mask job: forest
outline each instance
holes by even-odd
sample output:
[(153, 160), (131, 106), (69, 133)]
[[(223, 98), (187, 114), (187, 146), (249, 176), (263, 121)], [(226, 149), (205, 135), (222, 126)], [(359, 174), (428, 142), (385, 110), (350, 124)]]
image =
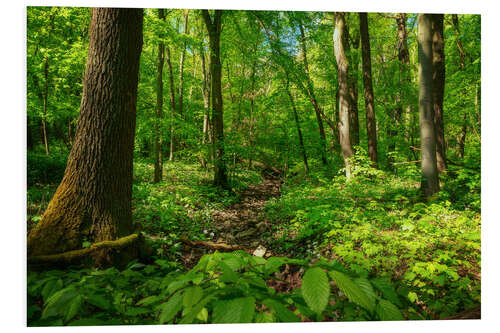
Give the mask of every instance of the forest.
[(427, 320), (481, 319), (481, 15), (461, 14), (374, 13), (243, 10), (27, 7), (26, 51), (27, 215), (27, 326), (66, 326)]

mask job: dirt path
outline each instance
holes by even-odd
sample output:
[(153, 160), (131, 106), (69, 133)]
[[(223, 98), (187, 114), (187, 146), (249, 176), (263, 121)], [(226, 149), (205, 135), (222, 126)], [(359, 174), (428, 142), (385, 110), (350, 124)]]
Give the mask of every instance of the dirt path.
[[(263, 179), (261, 183), (256, 185), (251, 185), (246, 189), (238, 193), (240, 200), (226, 209), (214, 212), (213, 217), (213, 241), (218, 244), (236, 245), (248, 252), (252, 252), (259, 248), (262, 254), (262, 248), (266, 246), (261, 238), (261, 234), (270, 230), (270, 222), (264, 217), (264, 208), (269, 199), (280, 197), (280, 189), (282, 182), (279, 177), (272, 175), (263, 175)], [(184, 264), (189, 267), (194, 262), (205, 253), (214, 251), (206, 248), (189, 248), (183, 259)], [(268, 250), (266, 256), (270, 255)]]

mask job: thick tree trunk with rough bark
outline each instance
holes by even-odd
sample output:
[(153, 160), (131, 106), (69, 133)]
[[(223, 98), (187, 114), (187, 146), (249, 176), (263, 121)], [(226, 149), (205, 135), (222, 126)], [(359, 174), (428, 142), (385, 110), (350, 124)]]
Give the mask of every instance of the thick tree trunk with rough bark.
[(420, 127), (421, 149), (421, 158), (422, 176), (421, 189), (427, 197), (439, 191), (439, 186), (438, 173), (436, 159), (436, 139), (434, 121), (433, 94), (433, 81), (432, 76), (433, 72), (432, 65), (433, 54), (432, 41), (432, 19), (430, 14), (418, 14), (418, 53), (419, 65), (418, 69), (419, 77), (419, 103)]
[(339, 127), (340, 143), (345, 165), (347, 179), (351, 177), (351, 165), (349, 160), (353, 155), (353, 151), (350, 139), (350, 119), (349, 115), (350, 103), (348, 73), (349, 64), (345, 52), (345, 47), (344, 34), (345, 24), (344, 13), (336, 13), (336, 18), (334, 36), (334, 50), (338, 68), (339, 105)]
[[(134, 139), (139, 61), (142, 45), (142, 30), (143, 14), (141, 9), (93, 8), (92, 13), (89, 46), (77, 132), (69, 157), (64, 176), (41, 220), (29, 234), (27, 244), (28, 257), (59, 253), (81, 249), (84, 238), (92, 243), (108, 240), (113, 240), (133, 232), (131, 200), (132, 194), (133, 149)], [(110, 252), (98, 251), (92, 255), (95, 263), (102, 264), (110, 261)]]
[(359, 13), (362, 56), (363, 77), (364, 87), (364, 93), (366, 116), (366, 122), (368, 145), (368, 155), (375, 166), (377, 166), (378, 161), (377, 142), (376, 123), (374, 105), (374, 99), (372, 81), (371, 58), (370, 42), (369, 35), (367, 13)]
[(444, 14), (432, 14), (432, 25), (433, 65), (433, 99), (434, 117), (436, 136), (436, 155), (438, 172), (443, 173), (446, 168), (446, 152), (444, 131), (443, 110), (443, 101), (445, 85), (445, 61), (443, 24)]
[[(158, 47), (157, 72), (157, 89), (156, 94), (157, 96), (155, 112), (154, 133), (154, 155), (155, 159), (154, 166), (154, 183), (158, 183), (162, 180), (163, 158), (162, 154), (163, 138), (162, 132), (163, 108), (163, 77), (164, 55), (165, 46), (163, 42), (159, 42)], [(165, 20), (165, 17), (163, 9), (158, 9), (158, 16), (160, 20)]]
[(210, 53), (210, 66), (212, 105), (212, 116), (214, 132), (213, 140), (215, 156), (214, 161), (214, 185), (224, 188), (229, 188), (226, 169), (224, 151), (223, 115), (223, 103), (222, 96), (221, 73), (220, 50), (220, 38), (222, 23), (222, 16), (223, 12), (220, 10), (215, 10), (213, 21), (207, 9), (202, 11), (202, 15), (209, 35)]

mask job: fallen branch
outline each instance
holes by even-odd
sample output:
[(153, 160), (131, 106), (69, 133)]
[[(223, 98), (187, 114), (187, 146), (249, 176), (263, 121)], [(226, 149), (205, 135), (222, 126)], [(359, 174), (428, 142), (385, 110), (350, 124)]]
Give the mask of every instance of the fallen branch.
[(463, 311), (443, 319), (447, 320), (453, 320), (474, 319), (481, 319), (481, 305), (474, 307)]
[(210, 248), (216, 250), (233, 251), (242, 249), (242, 247), (237, 245), (230, 245), (223, 243), (217, 243), (209, 241), (205, 241), (197, 240), (193, 241), (188, 239), (184, 237), (180, 237), (180, 241), (187, 245), (192, 247), (201, 246), (209, 247)]
[(87, 248), (69, 251), (67, 252), (55, 254), (34, 256), (27, 258), (28, 265), (49, 264), (66, 264), (73, 263), (86, 256), (98, 250), (107, 249), (118, 249), (126, 247), (139, 240), (139, 234), (133, 234), (114, 240), (108, 240), (92, 244)]

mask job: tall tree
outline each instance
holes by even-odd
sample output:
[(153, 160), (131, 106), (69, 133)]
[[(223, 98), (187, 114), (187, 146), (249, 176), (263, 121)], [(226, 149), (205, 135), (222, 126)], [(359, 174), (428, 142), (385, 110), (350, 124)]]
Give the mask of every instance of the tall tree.
[[(184, 66), (186, 50), (187, 45), (186, 41), (184, 41), (181, 53), (179, 65), (179, 115), (182, 119), (183, 115), (183, 96), (184, 84), (183, 80), (184, 74)], [(188, 35), (189, 33), (188, 27), (189, 9), (186, 9), (184, 15), (184, 35)]]
[(334, 51), (338, 68), (339, 106), (339, 126), (340, 144), (345, 166), (346, 174), (347, 179), (351, 177), (351, 166), (350, 159), (353, 155), (353, 151), (350, 139), (350, 116), (349, 118), (350, 103), (348, 75), (349, 64), (345, 52), (345, 43), (344, 36), (345, 22), (344, 13), (338, 12), (335, 16), (334, 45)]
[(349, 114), (350, 118), (350, 127), (351, 143), (356, 146), (359, 145), (359, 127), (358, 92), (358, 67), (359, 63), (358, 56), (358, 51), (360, 39), (359, 35), (355, 28), (350, 30), (354, 33), (349, 33), (349, 28), (346, 23), (344, 30), (344, 38), (346, 50), (346, 55), (350, 64), (350, 69), (348, 73), (350, 104)]
[(371, 58), (370, 41), (368, 25), (367, 13), (359, 13), (360, 27), (362, 58), (364, 93), (366, 116), (366, 122), (368, 145), (368, 155), (375, 166), (377, 166), (378, 161), (377, 142), (376, 123), (374, 105), (374, 99), (372, 81)]
[(171, 110), (170, 117), (170, 144), (169, 161), (173, 161), (174, 156), (175, 144), (175, 118), (176, 108), (175, 93), (175, 89), (173, 75), (173, 71), (171, 59), (171, 52), (169, 46), (165, 44), (166, 57), (167, 65), (169, 73), (170, 98), (170, 106)]
[(327, 165), (326, 152), (326, 137), (321, 114), (322, 112), (316, 98), (314, 90), (314, 86), (310, 76), (307, 55), (306, 38), (304, 28), (302, 22), (299, 22), (299, 28), (301, 35), (300, 43), (303, 63), (305, 74), (307, 93), (315, 111), (320, 136), (321, 144), (320, 142), (321, 150), (321, 158), (323, 165)]
[[(163, 137), (162, 133), (163, 105), (163, 78), (164, 56), (165, 47), (163, 41), (160, 40), (158, 44), (157, 74), (157, 88), (156, 93), (157, 97), (156, 101), (154, 131), (154, 154), (155, 158), (154, 169), (154, 184), (162, 180), (163, 159), (162, 155)], [(164, 9), (158, 9), (158, 16), (160, 20), (165, 20)]]
[(439, 186), (438, 173), (436, 159), (436, 139), (434, 121), (433, 94), (433, 72), (432, 19), (431, 14), (418, 14), (418, 54), (419, 66), (418, 70), (419, 76), (419, 105), (421, 148), (421, 158), (422, 176), (421, 189), (427, 197), (439, 191)]
[(433, 56), (432, 60), (433, 76), (433, 99), (434, 117), (436, 136), (436, 155), (438, 172), (441, 173), (445, 171), (446, 167), (445, 139), (444, 132), (443, 109), (443, 101), (445, 85), (445, 58), (444, 47), (443, 24), (444, 14), (432, 14), (432, 42)]
[(290, 90), (288, 73), (286, 72), (285, 71), (286, 79), (286, 91), (289, 98), (291, 104), (297, 131), (298, 136), (299, 140), (300, 150), (303, 158), (305, 173), (308, 174), (309, 172), (309, 168), (307, 156), (303, 140), (303, 138), (298, 115), (296, 108), (295, 102)]
[[(90, 38), (77, 131), (63, 178), (41, 220), (29, 234), (27, 244), (28, 256), (32, 256), (59, 253), (81, 248), (84, 239), (94, 242), (113, 240), (133, 232), (131, 201), (132, 193), (133, 149), (134, 139), (139, 61), (142, 45), (142, 32), (143, 14), (141, 9), (94, 8), (92, 12), (90, 28)], [(100, 251), (93, 256), (96, 262), (106, 262), (110, 252)]]
[(210, 70), (211, 84), (212, 106), (212, 116), (214, 132), (213, 139), (215, 157), (214, 160), (214, 185), (224, 188), (229, 188), (226, 169), (224, 151), (223, 113), (223, 107), (221, 77), (220, 46), (220, 39), (222, 24), (222, 19), (223, 11), (219, 10), (215, 10), (213, 21), (207, 9), (202, 11), (202, 15), (209, 35), (210, 55)]
[[(460, 67), (463, 72), (465, 68), (465, 54), (461, 40), (460, 35), (459, 19), (457, 14), (452, 14), (452, 23), (457, 37), (456, 42), (459, 53), (460, 59)], [(464, 158), (465, 154), (465, 144), (467, 133), (468, 112), (464, 112), (463, 121), (461, 129), (458, 140), (458, 154), (460, 158)], [(477, 102), (477, 97), (476, 100)]]

